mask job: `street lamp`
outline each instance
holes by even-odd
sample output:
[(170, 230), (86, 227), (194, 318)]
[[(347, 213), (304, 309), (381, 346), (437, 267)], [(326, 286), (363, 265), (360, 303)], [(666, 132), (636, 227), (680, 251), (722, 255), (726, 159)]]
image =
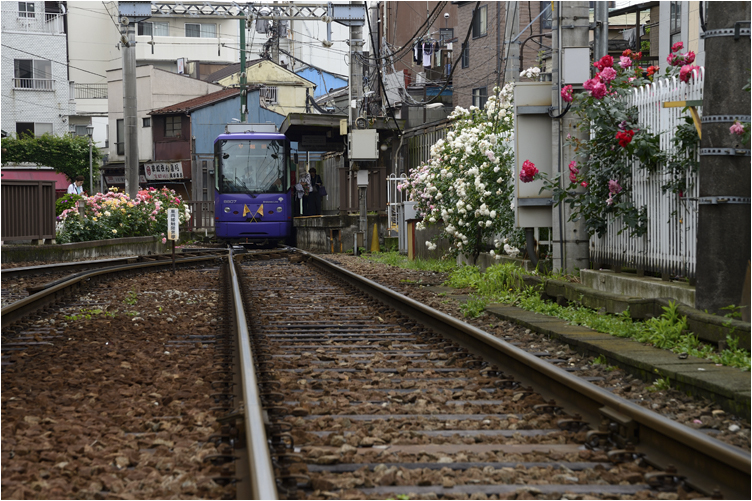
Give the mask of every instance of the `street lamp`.
[(92, 125), (88, 125), (86, 128), (89, 139), (89, 166), (90, 196), (93, 195), (93, 173), (92, 152), (92, 143), (93, 145), (92, 139), (94, 128)]

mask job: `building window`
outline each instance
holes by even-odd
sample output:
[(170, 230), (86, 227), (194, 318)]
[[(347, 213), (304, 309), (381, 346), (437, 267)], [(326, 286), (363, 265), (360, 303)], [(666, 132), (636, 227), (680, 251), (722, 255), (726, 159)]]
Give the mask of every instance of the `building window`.
[(544, 13), (540, 16), (540, 26), (541, 30), (548, 29), (552, 29), (552, 19), (551, 2), (550, 1), (546, 2), (539, 2), (540, 7), (540, 11)]
[(469, 47), (467, 43), (463, 43), (462, 46), (461, 68), (468, 68), (469, 66)]
[(18, 17), (23, 18), (35, 18), (34, 2), (18, 2)]
[(54, 90), (53, 82), (51, 71), (51, 62), (47, 60), (14, 59), (14, 89)]
[(681, 40), (681, 14), (682, 2), (675, 2), (671, 1), (670, 4), (670, 44), (672, 45), (677, 42)]
[(278, 89), (276, 86), (272, 87), (265, 87), (260, 88), (260, 94), (263, 99), (267, 105), (276, 104), (278, 103), (277, 94), (278, 96)]
[(185, 36), (188, 37), (212, 38), (216, 38), (216, 24), (211, 24), (185, 23)]
[(138, 22), (138, 35), (153, 36), (169, 36), (169, 22)]
[(439, 33), (440, 31), (440, 40), (452, 40), (454, 37), (454, 28), (440, 28)]
[(478, 8), (476, 13), (474, 10), (472, 32), (473, 39), (487, 35), (487, 4)]
[(180, 137), (181, 133), (182, 123), (181, 125), (182, 117), (180, 116), (166, 116), (165, 119), (165, 137)]
[(87, 126), (85, 125), (75, 125), (74, 128), (74, 134), (77, 136), (88, 136), (87, 130)]
[(116, 122), (116, 151), (117, 155), (124, 155), (124, 119), (118, 119)]
[(472, 90), (472, 97), (473, 105), (480, 109), (481, 109), (485, 106), (487, 99), (487, 90), (486, 86), (481, 88), (476, 88)]
[(144, 118), (142, 119), (143, 123), (142, 124), (144, 128), (148, 128), (151, 127), (151, 119), (149, 118)]
[(39, 123), (17, 122), (16, 125), (16, 134), (18, 138), (22, 135), (30, 135), (35, 137), (39, 137), (45, 134), (53, 134), (53, 123)]

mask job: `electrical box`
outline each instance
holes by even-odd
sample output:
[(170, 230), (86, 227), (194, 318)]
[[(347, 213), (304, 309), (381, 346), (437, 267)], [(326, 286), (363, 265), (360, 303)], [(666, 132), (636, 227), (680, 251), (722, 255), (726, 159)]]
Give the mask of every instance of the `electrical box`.
[(350, 160), (357, 161), (378, 160), (379, 155), (378, 146), (378, 131), (374, 129), (368, 129), (364, 130), (354, 130), (350, 133), (349, 140), (349, 156)]
[(131, 22), (136, 22), (151, 17), (151, 2), (147, 1), (122, 1), (118, 3), (118, 8), (119, 16), (124, 16), (130, 19)]
[(404, 221), (414, 220), (418, 219), (416, 205), (418, 204), (415, 202), (403, 202), (404, 212)]
[(563, 49), (561, 70), (562, 74), (563, 84), (569, 84), (580, 85), (590, 78), (590, 47), (565, 47)]
[(523, 163), (527, 160), (533, 163), (540, 172), (551, 176), (553, 169), (552, 120), (549, 115), (548, 110), (552, 103), (552, 89), (551, 82), (520, 82), (515, 85), (514, 92), (515, 114), (514, 146), (515, 152), (514, 186), (516, 226), (525, 228), (532, 227), (552, 227), (553, 194), (550, 190), (540, 191), (543, 185), (542, 179), (524, 184), (519, 177)]
[(357, 171), (357, 184), (359, 188), (363, 188), (368, 186), (369, 171), (366, 169), (361, 170)]

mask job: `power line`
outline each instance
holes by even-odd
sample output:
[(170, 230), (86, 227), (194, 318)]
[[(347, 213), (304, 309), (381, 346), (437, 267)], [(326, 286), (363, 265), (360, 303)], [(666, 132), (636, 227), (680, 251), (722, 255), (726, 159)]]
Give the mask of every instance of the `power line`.
[(103, 75), (81, 68), (73, 66), (66, 62), (65, 63), (48, 58), (47, 57), (32, 53), (7, 45), (3, 43), (2, 46), (7, 48), (13, 50), (36, 57), (40, 59), (45, 60), (66, 66), (67, 68), (71, 68), (100, 77), (106, 79), (107, 77)]

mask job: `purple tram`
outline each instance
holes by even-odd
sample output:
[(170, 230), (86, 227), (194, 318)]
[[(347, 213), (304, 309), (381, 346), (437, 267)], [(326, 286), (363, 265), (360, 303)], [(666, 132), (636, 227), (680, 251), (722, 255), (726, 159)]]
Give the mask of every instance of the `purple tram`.
[(228, 132), (218, 135), (214, 144), (215, 182), (215, 234), (217, 239), (228, 244), (243, 243), (262, 245), (275, 245), (281, 242), (292, 244), (293, 193), (292, 187), (293, 166), (290, 160), (290, 145), (285, 136), (269, 125), (247, 124), (232, 124), (240, 130), (241, 126), (244, 132), (233, 132), (229, 125)]

